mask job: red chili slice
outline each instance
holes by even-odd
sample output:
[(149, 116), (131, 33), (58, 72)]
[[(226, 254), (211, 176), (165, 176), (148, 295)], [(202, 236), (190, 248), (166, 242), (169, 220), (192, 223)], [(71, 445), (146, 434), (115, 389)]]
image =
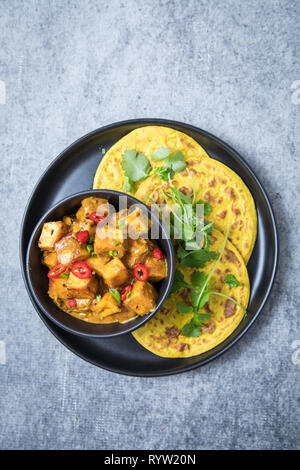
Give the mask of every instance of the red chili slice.
[(154, 248), (152, 252), (153, 257), (158, 260), (162, 259), (163, 258), (163, 254), (161, 250), (157, 248)]
[(106, 218), (106, 216), (104, 214), (98, 213), (95, 211), (89, 215), (90, 220), (92, 220), (96, 225), (100, 223), (104, 223), (104, 221)]
[(71, 268), (71, 271), (74, 275), (75, 276), (80, 279), (86, 279), (91, 277), (91, 269), (88, 264), (82, 261), (76, 261)]
[(83, 230), (83, 231), (78, 232), (77, 236), (77, 240), (81, 243), (85, 243), (88, 242), (90, 236), (88, 231), (87, 230)]
[(133, 273), (135, 278), (139, 281), (146, 281), (146, 280), (149, 276), (149, 269), (145, 266), (141, 264), (138, 264), (133, 267)]
[(132, 290), (132, 286), (131, 284), (126, 286), (121, 290), (121, 301), (124, 302), (127, 298), (127, 294)]
[(48, 273), (48, 277), (51, 279), (53, 279), (59, 277), (62, 273), (66, 271), (67, 267), (68, 266), (63, 265), (59, 263), (60, 264), (55, 265)]
[(72, 308), (76, 307), (77, 303), (75, 299), (72, 299), (68, 301), (68, 304), (70, 308)]

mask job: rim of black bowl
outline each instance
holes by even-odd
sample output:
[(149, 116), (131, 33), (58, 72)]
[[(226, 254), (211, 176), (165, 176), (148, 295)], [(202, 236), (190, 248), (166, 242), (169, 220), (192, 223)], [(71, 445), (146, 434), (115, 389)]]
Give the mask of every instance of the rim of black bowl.
[[(175, 262), (174, 249), (171, 241), (161, 221), (151, 209), (145, 204), (133, 196), (119, 191), (103, 189), (92, 189), (75, 193), (61, 200), (49, 208), (39, 220), (33, 231), (29, 241), (26, 253), (26, 273), (30, 289), (35, 302), (47, 317), (57, 325), (69, 332), (82, 336), (94, 338), (110, 338), (129, 333), (140, 327), (152, 318), (163, 304), (167, 298), (173, 282), (175, 269)], [(170, 255), (170, 262), (168, 265), (168, 283), (160, 301), (158, 303), (153, 311), (146, 315), (140, 317), (140, 321), (133, 326), (130, 326), (131, 321), (121, 324), (129, 326), (122, 331), (111, 333), (90, 333), (77, 330), (65, 325), (55, 318), (40, 302), (36, 294), (34, 286), (32, 282), (29, 266), (29, 258), (33, 241), (38, 231), (41, 230), (43, 223), (50, 213), (60, 206), (76, 197), (81, 197), (94, 195), (102, 193), (103, 194), (126, 197), (135, 203), (143, 206), (147, 212), (148, 216), (153, 218), (161, 229), (166, 241)], [(103, 324), (92, 324), (98, 326), (103, 327)], [(77, 319), (82, 322), (84, 320)], [(88, 323), (84, 322), (85, 326)]]

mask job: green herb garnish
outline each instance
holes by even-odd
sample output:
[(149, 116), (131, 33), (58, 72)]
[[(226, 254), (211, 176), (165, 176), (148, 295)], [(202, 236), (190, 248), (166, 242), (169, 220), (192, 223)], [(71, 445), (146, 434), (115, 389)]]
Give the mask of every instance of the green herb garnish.
[(233, 287), (242, 286), (241, 282), (239, 282), (233, 274), (227, 274), (225, 278), (225, 282), (231, 287)]
[(93, 247), (94, 248), (92, 244), (88, 244), (86, 247), (87, 250), (90, 255), (93, 251)]
[(90, 235), (88, 242), (90, 244), (92, 244), (93, 243), (95, 239), (95, 235)]
[(100, 301), (102, 296), (99, 294), (96, 296), (96, 300), (99, 302)]
[(61, 277), (65, 279), (68, 279), (69, 277), (70, 276), (66, 273), (61, 273), (60, 276)]
[(184, 170), (186, 166), (186, 162), (184, 161), (184, 157), (183, 153), (179, 151), (171, 152), (171, 150), (163, 147), (159, 147), (154, 154), (151, 155), (151, 157), (157, 160), (164, 160), (164, 164), (159, 167), (155, 167), (153, 171), (156, 176), (163, 180), (167, 180), (173, 178), (174, 173)]
[(135, 182), (140, 181), (146, 177), (147, 177), (151, 170), (151, 166), (149, 161), (145, 155), (141, 153), (137, 154), (136, 150), (126, 150), (122, 156), (122, 160), (121, 165), (124, 171), (126, 176), (128, 177), (130, 181)]
[(164, 159), (170, 155), (171, 151), (169, 148), (163, 147), (158, 147), (154, 153), (152, 155), (151, 153), (151, 158), (156, 159), (154, 160), (159, 160), (159, 161)]
[(118, 252), (114, 250), (109, 250), (109, 255), (113, 257), (116, 257), (118, 254)]
[(116, 247), (120, 245), (122, 243), (118, 241), (116, 242), (114, 242), (114, 246), (116, 246)]
[(117, 302), (120, 304), (121, 300), (120, 292), (116, 289), (109, 289), (109, 291)]

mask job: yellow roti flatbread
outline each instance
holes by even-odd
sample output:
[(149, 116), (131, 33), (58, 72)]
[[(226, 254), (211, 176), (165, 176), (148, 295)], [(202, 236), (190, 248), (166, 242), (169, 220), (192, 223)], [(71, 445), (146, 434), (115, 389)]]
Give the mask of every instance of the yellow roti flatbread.
[[(207, 323), (207, 327), (202, 329), (202, 334), (198, 337), (187, 337), (180, 334), (182, 327), (192, 318), (192, 314), (181, 314), (177, 312), (176, 307), (177, 302), (187, 302), (189, 293), (185, 290), (181, 290), (170, 296), (156, 315), (143, 326), (132, 333), (135, 339), (144, 347), (155, 354), (164, 357), (191, 357), (208, 351), (226, 339), (236, 328), (244, 316), (244, 311), (228, 299), (211, 294), (208, 304), (207, 312), (211, 312), (211, 318)], [(227, 241), (224, 253), (209, 283), (210, 290), (222, 293), (233, 298), (246, 309), (248, 304), (250, 291), (250, 287), (247, 269), (243, 260), (237, 249), (233, 246), (231, 242)], [(222, 233), (217, 230), (213, 230), (212, 247), (214, 251), (220, 252), (224, 237)], [(224, 281), (226, 274), (233, 274), (243, 286), (229, 287)], [(184, 275), (185, 281), (190, 283), (190, 277), (195, 268), (183, 268), (176, 266)], [(211, 261), (201, 270), (208, 274), (216, 261)]]

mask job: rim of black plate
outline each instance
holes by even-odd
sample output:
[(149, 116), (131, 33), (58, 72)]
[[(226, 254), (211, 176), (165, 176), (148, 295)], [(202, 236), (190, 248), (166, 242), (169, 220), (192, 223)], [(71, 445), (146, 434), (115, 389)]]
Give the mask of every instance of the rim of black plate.
[[(25, 286), (35, 309), (46, 326), (49, 330), (59, 341), (63, 345), (77, 356), (91, 364), (107, 371), (127, 376), (144, 377), (160, 377), (174, 375), (192, 370), (204, 365), (219, 357), (240, 340), (253, 324), (263, 309), (268, 299), (275, 280), (278, 265), (279, 249), (279, 243), (276, 219), (269, 199), (259, 179), (244, 158), (233, 148), (221, 139), (210, 133), (200, 128), (183, 122), (159, 118), (140, 118), (120, 121), (100, 127), (88, 133), (76, 140), (61, 152), (46, 168), (38, 180), (31, 192), (22, 217), (19, 244), (19, 253), (22, 275)], [(256, 182), (260, 189), (266, 202), (270, 214), (274, 235), (274, 258), (271, 276), (268, 287), (261, 304), (251, 320), (236, 337), (228, 344), (208, 358), (191, 365), (167, 372), (157, 373), (128, 373), (112, 367), (99, 366), (96, 362), (75, 350), (57, 335), (50, 327), (43, 315), (39, 310), (29, 286), (25, 270), (22, 254), (23, 232), (28, 210), (31, 204), (33, 195), (40, 185), (44, 177), (53, 166), (62, 158), (67, 156), (68, 152), (92, 136), (98, 134), (107, 130), (130, 124), (144, 125), (159, 124), (166, 126), (177, 126), (193, 131), (211, 139), (219, 144), (238, 159), (248, 171)]]

